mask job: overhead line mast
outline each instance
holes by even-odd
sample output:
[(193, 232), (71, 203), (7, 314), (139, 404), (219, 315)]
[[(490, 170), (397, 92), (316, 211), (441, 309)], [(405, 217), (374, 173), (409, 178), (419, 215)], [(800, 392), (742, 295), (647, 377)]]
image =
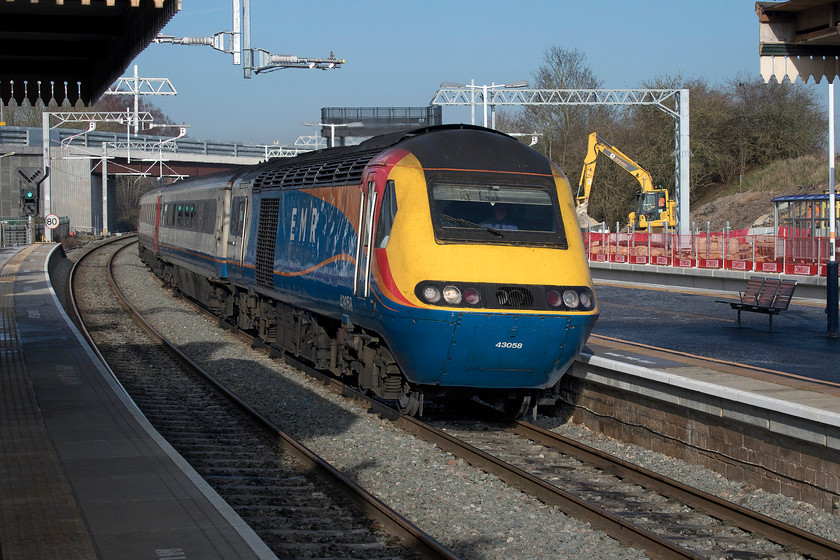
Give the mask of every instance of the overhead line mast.
[(250, 19), (250, 0), (232, 0), (233, 16), (233, 31), (223, 31), (215, 33), (209, 37), (179, 37), (158, 34), (153, 42), (186, 45), (207, 45), (217, 50), (232, 54), (234, 65), (243, 64), (244, 78), (250, 79), (253, 71), (257, 74), (287, 68), (317, 69), (326, 70), (340, 68), (346, 60), (336, 58), (332, 51), (328, 58), (303, 57), (285, 54), (273, 54), (263, 49), (251, 48)]

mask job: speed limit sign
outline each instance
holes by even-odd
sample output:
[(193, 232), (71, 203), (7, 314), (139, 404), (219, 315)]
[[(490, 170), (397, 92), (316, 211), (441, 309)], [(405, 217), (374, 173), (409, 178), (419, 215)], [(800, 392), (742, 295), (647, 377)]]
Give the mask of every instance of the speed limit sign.
[(59, 225), (60, 220), (58, 216), (54, 214), (47, 214), (44, 219), (44, 225), (49, 229), (56, 229)]

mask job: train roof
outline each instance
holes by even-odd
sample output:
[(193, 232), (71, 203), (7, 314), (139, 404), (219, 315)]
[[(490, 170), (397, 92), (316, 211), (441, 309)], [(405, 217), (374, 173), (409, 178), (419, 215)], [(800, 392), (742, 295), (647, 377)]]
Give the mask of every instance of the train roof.
[[(432, 135), (443, 132), (458, 131), (471, 131), (476, 133), (497, 135), (499, 140), (506, 139), (535, 154), (539, 154), (508, 135), (494, 130), (472, 125), (458, 124), (425, 127), (408, 131), (404, 131), (373, 137), (354, 146), (331, 148), (308, 153), (291, 159), (276, 159), (257, 167), (253, 187), (255, 191), (274, 189), (287, 189), (361, 183), (363, 171), (370, 161), (385, 150), (404, 143), (413, 151), (418, 147), (423, 153), (444, 152), (448, 149), (437, 145), (436, 141), (423, 142), (419, 139), (430, 139)], [(499, 158), (490, 158), (497, 163)], [(544, 156), (538, 155), (544, 161)]]
[(329, 153), (334, 155), (349, 154), (355, 152), (361, 152), (369, 150), (376, 150), (381, 151), (409, 139), (437, 132), (453, 130), (472, 130), (498, 134), (503, 137), (512, 138), (506, 134), (495, 130), (473, 125), (463, 124), (449, 124), (424, 127), (375, 136), (365, 140), (357, 145), (324, 149), (306, 153), (291, 159), (302, 159), (313, 158)]
[[(181, 181), (154, 191), (178, 190), (242, 178), (253, 181), (254, 191), (354, 184), (361, 183), (363, 172), (368, 163), (385, 150), (401, 144), (417, 155), (424, 167), (449, 167), (451, 158), (469, 156), (487, 170), (510, 170), (511, 157), (501, 157), (513, 149), (517, 150), (516, 164), (521, 171), (551, 174), (546, 157), (507, 134), (487, 128), (464, 124), (452, 124), (426, 127), (376, 136), (353, 146), (330, 148), (310, 152), (291, 158), (278, 158), (255, 165), (242, 167)], [(468, 135), (481, 134), (483, 138), (495, 138), (494, 142), (464, 142), (460, 134), (438, 134), (464, 130)]]

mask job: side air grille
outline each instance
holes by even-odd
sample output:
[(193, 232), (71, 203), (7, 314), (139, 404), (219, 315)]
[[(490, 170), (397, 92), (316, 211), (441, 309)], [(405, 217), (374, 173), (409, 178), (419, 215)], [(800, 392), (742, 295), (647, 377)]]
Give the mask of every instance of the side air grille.
[(307, 158), (295, 158), (288, 162), (278, 162), (269, 166), (254, 179), (254, 192), (277, 189), (289, 189), (354, 184), (361, 184), (363, 171), (372, 158), (382, 151), (378, 149), (346, 154), (329, 154)]
[(534, 300), (531, 290), (525, 287), (499, 286), (494, 293), (499, 307), (504, 308), (527, 309), (533, 308)]
[(255, 272), (256, 280), (259, 285), (270, 288), (274, 288), (273, 279), (275, 250), (279, 216), (280, 201), (277, 197), (272, 199), (264, 198), (260, 200), (257, 236)]

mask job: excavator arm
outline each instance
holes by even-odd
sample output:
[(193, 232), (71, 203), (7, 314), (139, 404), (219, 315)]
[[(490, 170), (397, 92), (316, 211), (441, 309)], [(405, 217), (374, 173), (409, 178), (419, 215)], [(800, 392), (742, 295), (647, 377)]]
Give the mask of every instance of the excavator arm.
[(640, 167), (637, 163), (593, 132), (589, 135), (588, 148), (581, 175), (576, 199), (579, 206), (587, 207), (589, 200), (598, 154), (602, 152), (633, 176), (640, 182), (642, 193), (653, 189), (652, 179), (647, 171)]
[[(578, 218), (585, 216), (588, 220), (587, 210), (598, 154), (603, 153), (625, 170), (636, 178), (641, 187), (637, 196), (639, 201), (646, 200), (656, 193), (652, 198), (657, 198), (657, 206), (666, 216), (660, 219), (653, 219), (653, 214), (648, 214), (644, 219), (640, 216), (639, 223), (641, 227), (673, 225), (674, 219), (674, 202), (668, 200), (667, 190), (654, 188), (652, 179), (649, 173), (626, 155), (593, 132), (589, 135), (588, 148), (580, 179), (576, 197)], [(630, 221), (636, 221), (636, 212), (630, 214)], [(657, 197), (663, 198), (661, 204)]]

